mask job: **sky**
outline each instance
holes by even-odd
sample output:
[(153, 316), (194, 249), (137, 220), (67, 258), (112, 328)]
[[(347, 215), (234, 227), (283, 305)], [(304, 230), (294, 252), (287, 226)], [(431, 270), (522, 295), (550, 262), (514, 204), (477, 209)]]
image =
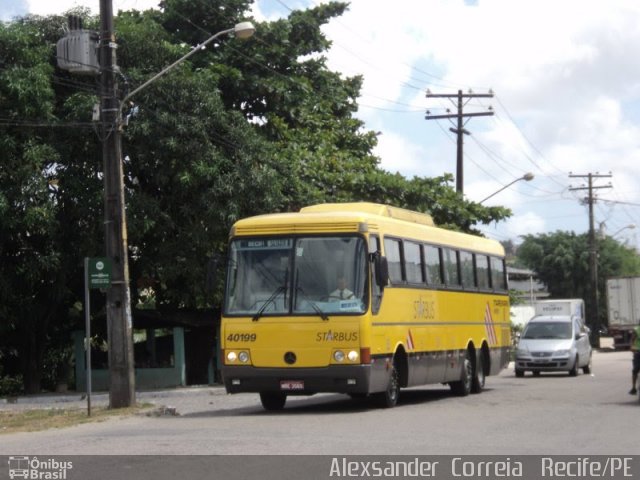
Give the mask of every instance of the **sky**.
[[(333, 45), (327, 55), (329, 68), (346, 76), (363, 75), (364, 83), (357, 116), (365, 122), (365, 129), (379, 132), (377, 150), (383, 169), (408, 176), (437, 176), (456, 172), (456, 136), (448, 129), (455, 126), (448, 120), (426, 120), (427, 109), (434, 115), (457, 111), (454, 103), (446, 98), (427, 98), (425, 94), (494, 93), (492, 98), (470, 98), (464, 106), (465, 113), (494, 111), (492, 116), (469, 117), (464, 128), (471, 134), (464, 137), (464, 196), (478, 202), (496, 193), (483, 204), (508, 206), (513, 212), (511, 219), (480, 228), (488, 237), (520, 243), (522, 235), (561, 231), (588, 232), (589, 225), (588, 209), (585, 202), (587, 179), (579, 176), (595, 174), (595, 225), (598, 231), (638, 249), (640, 245), (640, 61), (640, 1), (631, 0), (382, 0), (351, 0), (348, 12), (322, 28)], [(1, 0), (0, 19), (9, 21), (14, 15), (60, 13), (73, 6), (84, 5), (98, 11), (99, 0)], [(249, 14), (259, 21), (285, 17), (293, 10), (318, 6), (322, 0), (258, 0)], [(115, 10), (157, 8), (158, 0), (113, 0)], [(532, 181), (517, 180), (532, 172)]]

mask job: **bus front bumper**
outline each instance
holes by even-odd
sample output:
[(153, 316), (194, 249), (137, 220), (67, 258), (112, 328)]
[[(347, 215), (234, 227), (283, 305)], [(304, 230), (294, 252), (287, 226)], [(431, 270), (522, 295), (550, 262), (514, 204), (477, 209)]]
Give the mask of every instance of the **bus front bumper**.
[(320, 368), (259, 368), (248, 366), (223, 366), (222, 374), (227, 393), (255, 392), (281, 392), (290, 395), (308, 395), (321, 392), (342, 393), (369, 393), (371, 365), (340, 365)]

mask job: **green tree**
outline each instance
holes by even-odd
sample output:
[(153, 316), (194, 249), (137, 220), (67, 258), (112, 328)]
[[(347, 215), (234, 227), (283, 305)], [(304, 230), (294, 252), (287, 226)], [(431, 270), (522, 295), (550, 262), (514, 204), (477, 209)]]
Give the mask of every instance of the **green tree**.
[[(27, 392), (39, 391), (42, 374), (41, 367), (50, 336), (69, 321), (69, 310), (74, 301), (74, 282), (80, 281), (79, 270), (81, 263), (76, 249), (95, 233), (96, 227), (86, 228), (90, 219), (84, 215), (95, 203), (88, 200), (92, 192), (90, 176), (82, 162), (74, 163), (88, 152), (77, 132), (72, 142), (70, 131), (62, 122), (69, 111), (67, 102), (59, 98), (50, 41), (46, 36), (55, 20), (29, 17), (20, 21), (0, 24), (0, 58), (4, 59), (0, 73), (0, 148), (3, 153), (0, 165), (0, 336), (0, 355), (13, 370), (18, 360)], [(93, 167), (93, 177), (97, 178), (97, 169)]]
[[(518, 260), (538, 274), (538, 278), (546, 285), (553, 298), (579, 298), (588, 299), (590, 294), (589, 247), (588, 234), (558, 231), (554, 233), (538, 235), (526, 235), (517, 252)], [(601, 323), (606, 323), (606, 280), (613, 276), (640, 275), (640, 256), (632, 249), (609, 237), (597, 240), (597, 261), (599, 302), (598, 309)]]
[[(354, 117), (362, 83), (361, 77), (345, 78), (327, 68), (324, 55), (330, 44), (319, 27), (343, 13), (347, 4), (336, 2), (292, 13), (284, 20), (258, 23), (256, 37), (246, 42), (229, 38), (198, 53), (131, 99), (124, 112), (128, 120), (123, 141), (132, 292), (137, 303), (143, 288), (154, 293), (152, 305), (159, 309), (190, 309), (206, 307), (212, 300), (204, 289), (208, 258), (224, 251), (229, 230), (235, 219), (269, 211), (290, 211), (316, 202), (369, 200), (431, 213), (438, 224), (465, 231), (474, 231), (475, 225), (505, 219), (510, 210), (465, 201), (451, 188), (451, 176), (409, 179), (381, 170), (373, 152), (378, 137)], [(103, 219), (101, 132), (91, 124), (92, 105), (98, 100), (95, 79), (75, 76), (57, 68), (54, 45), (62, 35), (63, 16), (28, 17), (0, 25), (0, 144), (3, 154), (0, 175), (0, 357), (20, 359), (27, 391), (39, 390), (43, 361), (65, 357), (51, 353), (79, 320), (82, 297), (82, 257), (101, 255), (104, 235)], [(115, 20), (122, 96), (189, 51), (197, 43), (245, 18), (250, 1), (227, 0), (223, 7), (211, 0), (165, 0), (163, 10), (121, 12)], [(87, 28), (98, 30), (98, 19), (80, 10)]]

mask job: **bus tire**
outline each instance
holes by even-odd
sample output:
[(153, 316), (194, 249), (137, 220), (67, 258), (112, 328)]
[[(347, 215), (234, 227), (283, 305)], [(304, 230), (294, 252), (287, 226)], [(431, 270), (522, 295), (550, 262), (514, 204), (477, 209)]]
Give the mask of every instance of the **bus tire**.
[(482, 350), (477, 358), (476, 366), (475, 364), (473, 379), (471, 387), (471, 393), (477, 394), (482, 392), (484, 388), (486, 379), (484, 368), (484, 363), (483, 359), (484, 353)]
[(286, 402), (286, 394), (278, 392), (260, 392), (260, 398), (261, 402), (264, 409), (270, 411), (278, 411), (283, 409)]
[(397, 405), (400, 392), (400, 383), (398, 371), (394, 363), (392, 363), (387, 387), (385, 391), (374, 394), (373, 398), (377, 406), (384, 408), (392, 408)]
[(471, 360), (469, 351), (467, 349), (462, 365), (460, 375), (460, 380), (450, 383), (450, 387), (453, 393), (459, 396), (467, 396), (471, 391), (473, 380), (473, 366)]

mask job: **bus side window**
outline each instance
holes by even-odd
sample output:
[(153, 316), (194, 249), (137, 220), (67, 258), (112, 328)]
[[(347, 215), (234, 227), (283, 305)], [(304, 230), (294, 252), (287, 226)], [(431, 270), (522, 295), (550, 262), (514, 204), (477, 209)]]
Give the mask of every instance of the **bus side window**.
[(385, 254), (388, 262), (390, 279), (392, 284), (399, 284), (403, 282), (402, 260), (401, 249), (401, 245), (399, 240), (394, 239), (384, 238)]
[(421, 249), (419, 244), (408, 241), (404, 241), (404, 255), (406, 276), (408, 284), (420, 284), (424, 283)]
[(458, 253), (456, 250), (449, 248), (443, 248), (443, 254), (445, 277), (446, 284), (450, 286), (460, 286), (460, 281), (458, 259)]
[(506, 291), (506, 283), (504, 261), (503, 259), (495, 257), (490, 257), (491, 266), (491, 270), (492, 286), (494, 290), (499, 291)]
[[(371, 278), (372, 302), (372, 313), (376, 315), (379, 311), (383, 293), (383, 289), (376, 280), (377, 276), (377, 272), (375, 270), (375, 262), (371, 262), (371, 269), (372, 273)], [(370, 238), (369, 249), (369, 253), (372, 254), (380, 253), (380, 241), (378, 236), (373, 236), (373, 234)]]
[(444, 283), (443, 278), (441, 264), (440, 248), (430, 245), (425, 245), (424, 247), (427, 279), (427, 283), (431, 285), (441, 285)]
[(489, 267), (489, 258), (485, 255), (475, 254), (476, 268), (478, 284), (478, 288), (485, 290), (490, 288)]
[(460, 262), (461, 278), (463, 287), (470, 288), (476, 287), (476, 283), (474, 270), (473, 253), (465, 251), (460, 251)]

